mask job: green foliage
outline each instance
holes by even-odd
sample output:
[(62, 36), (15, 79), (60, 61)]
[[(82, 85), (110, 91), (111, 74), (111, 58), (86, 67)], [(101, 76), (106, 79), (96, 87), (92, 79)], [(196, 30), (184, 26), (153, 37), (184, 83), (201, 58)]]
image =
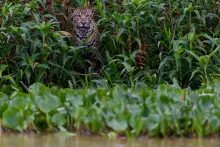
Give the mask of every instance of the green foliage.
[(24, 121), (22, 116), (22, 112), (18, 109), (11, 107), (9, 108), (4, 112), (2, 120), (4, 126), (5, 125), (7, 127), (21, 131), (26, 128), (23, 127), (23, 121)]
[[(158, 69), (160, 73), (159, 77), (162, 81), (165, 80), (168, 82), (176, 79), (181, 87), (186, 87), (190, 86), (193, 88), (197, 88), (203, 83), (207, 84), (210, 80), (214, 78), (218, 72), (219, 66), (218, 67), (219, 54), (219, 13), (217, 8), (219, 4), (214, 1), (205, 2), (201, 0), (194, 1), (190, 2), (186, 0), (182, 1), (175, 1), (170, 0), (164, 7), (165, 10), (163, 15), (164, 23), (164, 27), (161, 31), (164, 35), (159, 42), (159, 44), (163, 49), (160, 53), (160, 59), (161, 61)], [(215, 4), (217, 7), (212, 8)]]
[[(81, 1), (75, 0), (68, 3), (62, 4), (62, 1), (55, 1), (51, 4), (45, 0), (34, 0), (25, 2), (13, 1), (2, 1), (0, 4), (0, 49), (0, 77), (1, 79), (0, 86), (8, 85), (8, 93), (21, 87), (25, 90), (33, 83), (38, 82), (48, 85), (57, 85), (63, 87), (79, 88), (80, 87), (108, 87), (117, 84), (122, 84), (126, 86), (131, 87), (140, 82), (146, 83), (150, 86), (154, 86), (160, 83), (174, 83), (175, 80), (180, 86), (184, 88), (188, 87), (195, 88), (207, 83), (218, 76), (219, 68), (219, 49), (220, 43), (219, 34), (220, 30), (219, 21), (219, 3), (214, 0), (205, 1), (201, 0), (190, 1), (186, 0), (172, 0), (166, 1), (156, 0), (152, 1), (146, 0), (125, 0), (121, 1), (109, 0), (103, 1), (99, 0), (87, 1), (88, 0)], [(80, 6), (89, 6), (94, 5), (97, 9), (96, 18), (101, 34), (101, 43), (99, 51), (89, 50), (74, 46), (70, 34), (71, 30), (68, 18), (67, 8), (69, 5)], [(92, 55), (92, 59), (88, 59), (84, 57), (89, 51)]]
[(157, 89), (153, 89), (146, 85), (140, 89), (131, 88), (127, 89), (121, 86), (116, 86), (111, 89), (85, 89), (77, 90), (49, 88), (37, 83), (30, 87), (30, 93), (15, 92), (10, 96), (1, 93), (0, 98), (0, 118), (2, 121), (2, 127), (14, 130), (25, 131), (25, 130), (46, 131), (56, 131), (58, 129), (63, 133), (69, 130), (74, 130), (77, 132), (88, 131), (99, 134), (102, 133), (109, 133), (110, 136), (114, 131), (117, 134), (124, 135), (131, 137), (139, 136), (144, 134), (148, 136), (201, 136), (214, 135), (220, 131), (220, 118), (219, 111), (220, 97), (219, 93), (220, 83), (219, 79), (212, 82), (207, 86), (198, 90), (184, 90), (174, 85), (167, 86), (163, 84), (159, 85)]
[[(219, 12), (220, 3), (215, 0), (125, 0), (118, 1), (114, 0), (82, 0), (72, 0), (67, 2), (55, 0), (50, 3), (46, 0), (21, 1), (17, 0), (0, 1), (0, 119), (3, 127), (19, 131), (23, 131), (28, 129), (38, 131), (54, 131), (59, 129), (61, 134), (68, 130), (80, 131), (85, 130), (97, 133), (109, 133), (108, 135), (124, 134), (130, 137), (146, 134), (150, 136), (203, 136), (218, 133), (220, 129), (219, 105), (220, 101), (219, 96), (220, 86), (218, 82), (212, 80), (219, 77), (220, 65), (220, 24)], [(95, 15), (100, 32), (100, 46), (98, 50), (89, 49), (79, 46), (74, 46), (71, 35), (71, 26), (69, 21), (68, 6), (94, 6), (98, 10)], [(71, 89), (60, 89), (52, 87), (62, 87)], [(173, 84), (168, 86), (164, 84)], [(197, 89), (192, 91), (188, 89)]]

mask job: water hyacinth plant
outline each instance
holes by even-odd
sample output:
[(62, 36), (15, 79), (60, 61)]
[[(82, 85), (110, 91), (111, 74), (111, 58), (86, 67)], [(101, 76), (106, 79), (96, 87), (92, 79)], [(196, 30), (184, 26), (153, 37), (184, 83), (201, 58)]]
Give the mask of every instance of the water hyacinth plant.
[(220, 105), (219, 88), (219, 79), (214, 82), (211, 82), (209, 86), (193, 91), (183, 90), (173, 85), (161, 85), (154, 90), (148, 86), (136, 85), (135, 88), (126, 89), (121, 86), (116, 86), (111, 89), (86, 89), (78, 90), (51, 88), (45, 86), (37, 83), (29, 87), (29, 94), (17, 91), (10, 96), (0, 92), (0, 117), (3, 130), (11, 129), (21, 131), (29, 130), (36, 131), (59, 131), (87, 132), (106, 135), (110, 133), (114, 132), (118, 135), (125, 135), (128, 137), (133, 137), (142, 135), (153, 136), (190, 136), (192, 137), (213, 135), (219, 132), (220, 128), (219, 103)]

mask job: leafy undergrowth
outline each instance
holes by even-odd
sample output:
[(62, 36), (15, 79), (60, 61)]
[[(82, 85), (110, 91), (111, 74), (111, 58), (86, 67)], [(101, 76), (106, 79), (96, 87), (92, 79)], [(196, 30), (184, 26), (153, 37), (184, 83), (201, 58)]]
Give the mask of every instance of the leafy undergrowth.
[[(175, 79), (181, 88), (189, 88), (196, 89), (214, 79), (219, 77), (220, 67), (220, 5), (219, 0), (109, 0), (13, 0), (0, 0), (0, 89), (16, 89), (20, 88), (25, 89), (34, 83), (41, 83), (49, 86), (54, 85), (65, 88), (81, 88), (96, 87), (100, 85), (107, 87), (111, 87), (117, 84), (131, 87), (138, 82), (143, 82), (148, 85), (153, 86), (166, 83), (172, 84)], [(84, 7), (87, 6), (97, 8), (95, 15), (95, 20), (100, 31), (100, 46), (98, 50), (75, 46), (71, 36), (72, 28), (72, 22), (70, 21), (71, 13), (68, 13), (70, 8)]]
[(0, 119), (3, 130), (17, 130), (21, 132), (28, 130), (43, 132), (67, 131), (79, 133), (82, 132), (90, 132), (96, 134), (109, 134), (125, 135), (128, 137), (135, 137), (143, 135), (168, 137), (171, 136), (185, 136), (189, 137), (206, 136), (212, 136), (219, 135), (220, 129), (220, 81), (216, 80), (208, 85), (197, 90), (184, 90), (172, 85), (159, 85), (156, 90), (141, 84), (137, 84), (134, 88), (126, 89), (121, 86), (116, 86), (111, 89), (89, 89), (75, 90), (67, 89), (49, 88), (43, 85), (36, 83), (29, 87), (29, 92), (28, 94), (17, 91), (9, 96), (0, 92)]

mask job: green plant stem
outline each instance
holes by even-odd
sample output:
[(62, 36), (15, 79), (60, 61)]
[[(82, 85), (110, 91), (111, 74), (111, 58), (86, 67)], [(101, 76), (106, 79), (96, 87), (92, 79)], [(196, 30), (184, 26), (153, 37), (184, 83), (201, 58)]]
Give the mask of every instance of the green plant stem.
[(50, 131), (52, 128), (51, 124), (50, 123), (48, 113), (44, 114), (46, 115), (46, 118), (47, 124), (49, 128)]
[(183, 82), (182, 71), (182, 67), (181, 60), (179, 60), (180, 64), (179, 65), (179, 69), (180, 83), (181, 88), (183, 86)]
[(204, 69), (206, 81), (207, 84), (209, 84), (209, 80), (207, 74), (207, 69), (205, 65)]
[(189, 25), (192, 30), (192, 15), (190, 10), (189, 17)]
[[(6, 57), (5, 56), (5, 61), (7, 66), (8, 66), (8, 62)], [(8, 67), (7, 70), (9, 76), (10, 74), (9, 68)]]

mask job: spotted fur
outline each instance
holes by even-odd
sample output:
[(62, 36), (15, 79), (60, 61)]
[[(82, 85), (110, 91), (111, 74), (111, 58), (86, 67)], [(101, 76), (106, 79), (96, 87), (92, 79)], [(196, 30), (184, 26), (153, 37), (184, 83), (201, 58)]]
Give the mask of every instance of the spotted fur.
[(72, 9), (70, 20), (72, 24), (73, 38), (76, 46), (82, 46), (93, 47), (97, 48), (99, 40), (99, 33), (98, 28), (94, 19), (94, 14), (95, 10), (94, 8), (82, 7), (78, 7), (80, 8)]

